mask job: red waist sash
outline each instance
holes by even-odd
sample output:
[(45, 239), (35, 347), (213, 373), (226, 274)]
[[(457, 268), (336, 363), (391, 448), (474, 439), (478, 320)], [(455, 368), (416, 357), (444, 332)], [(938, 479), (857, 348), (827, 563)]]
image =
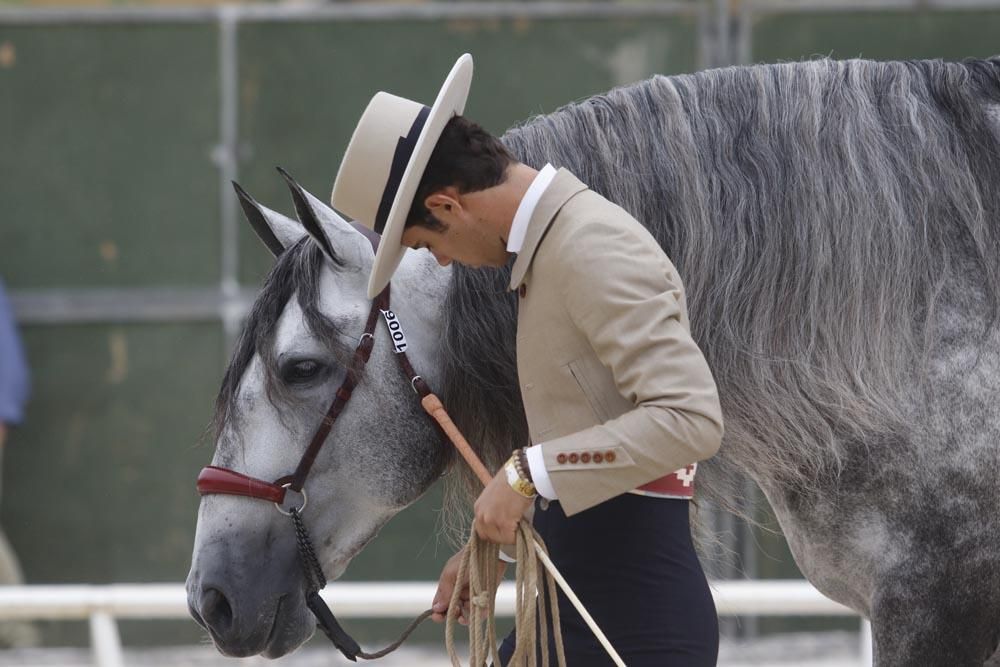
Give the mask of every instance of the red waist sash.
[(654, 481), (638, 487), (635, 491), (644, 494), (684, 498), (692, 498), (694, 493), (694, 479), (697, 467), (697, 463), (687, 466)]

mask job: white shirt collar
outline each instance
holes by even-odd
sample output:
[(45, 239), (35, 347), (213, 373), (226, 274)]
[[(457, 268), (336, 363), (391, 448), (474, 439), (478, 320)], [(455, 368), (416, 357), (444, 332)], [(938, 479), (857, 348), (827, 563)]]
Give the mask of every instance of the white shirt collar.
[(552, 181), (558, 171), (548, 162), (536, 176), (523, 197), (513, 219), (507, 244), (507, 252), (517, 253), (521, 250), (530, 220), (540, 199)]

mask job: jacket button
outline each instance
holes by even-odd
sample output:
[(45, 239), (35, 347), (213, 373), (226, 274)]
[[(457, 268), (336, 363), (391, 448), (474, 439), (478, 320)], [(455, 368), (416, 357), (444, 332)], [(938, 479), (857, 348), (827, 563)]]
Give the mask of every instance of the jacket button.
[(568, 458), (570, 463), (572, 464), (576, 464), (579, 460), (579, 456), (575, 453), (571, 453)]
[(591, 460), (591, 456), (590, 454), (585, 452), (580, 455), (580, 461), (585, 464), (590, 462)]
[(557, 455), (556, 460), (558, 464), (565, 464), (567, 460), (567, 456), (563, 453), (561, 453)]
[(609, 463), (613, 463), (615, 460), (616, 456), (615, 452), (611, 451), (609, 451), (604, 454), (605, 460)]
[(520, 298), (524, 298), (526, 295), (526, 285), (522, 283), (519, 287), (518, 291)]
[(604, 459), (603, 455), (599, 452), (595, 452), (593, 455), (593, 461), (596, 463), (601, 463)]

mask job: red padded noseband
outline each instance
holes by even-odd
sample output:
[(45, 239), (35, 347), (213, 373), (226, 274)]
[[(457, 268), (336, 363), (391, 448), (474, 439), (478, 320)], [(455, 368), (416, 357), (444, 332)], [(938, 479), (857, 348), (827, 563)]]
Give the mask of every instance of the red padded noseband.
[(284, 500), (286, 488), (277, 484), (253, 478), (235, 471), (214, 466), (206, 466), (199, 474), (197, 480), (197, 491), (202, 495), (216, 493), (245, 496), (281, 504)]

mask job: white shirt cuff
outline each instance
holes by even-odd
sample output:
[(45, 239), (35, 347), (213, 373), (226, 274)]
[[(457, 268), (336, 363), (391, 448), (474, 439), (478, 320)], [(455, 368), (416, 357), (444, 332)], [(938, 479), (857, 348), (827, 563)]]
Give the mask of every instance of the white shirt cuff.
[(545, 466), (541, 445), (536, 445), (525, 448), (525, 450), (532, 481), (539, 495), (550, 500), (557, 500), (557, 494), (552, 484)]

